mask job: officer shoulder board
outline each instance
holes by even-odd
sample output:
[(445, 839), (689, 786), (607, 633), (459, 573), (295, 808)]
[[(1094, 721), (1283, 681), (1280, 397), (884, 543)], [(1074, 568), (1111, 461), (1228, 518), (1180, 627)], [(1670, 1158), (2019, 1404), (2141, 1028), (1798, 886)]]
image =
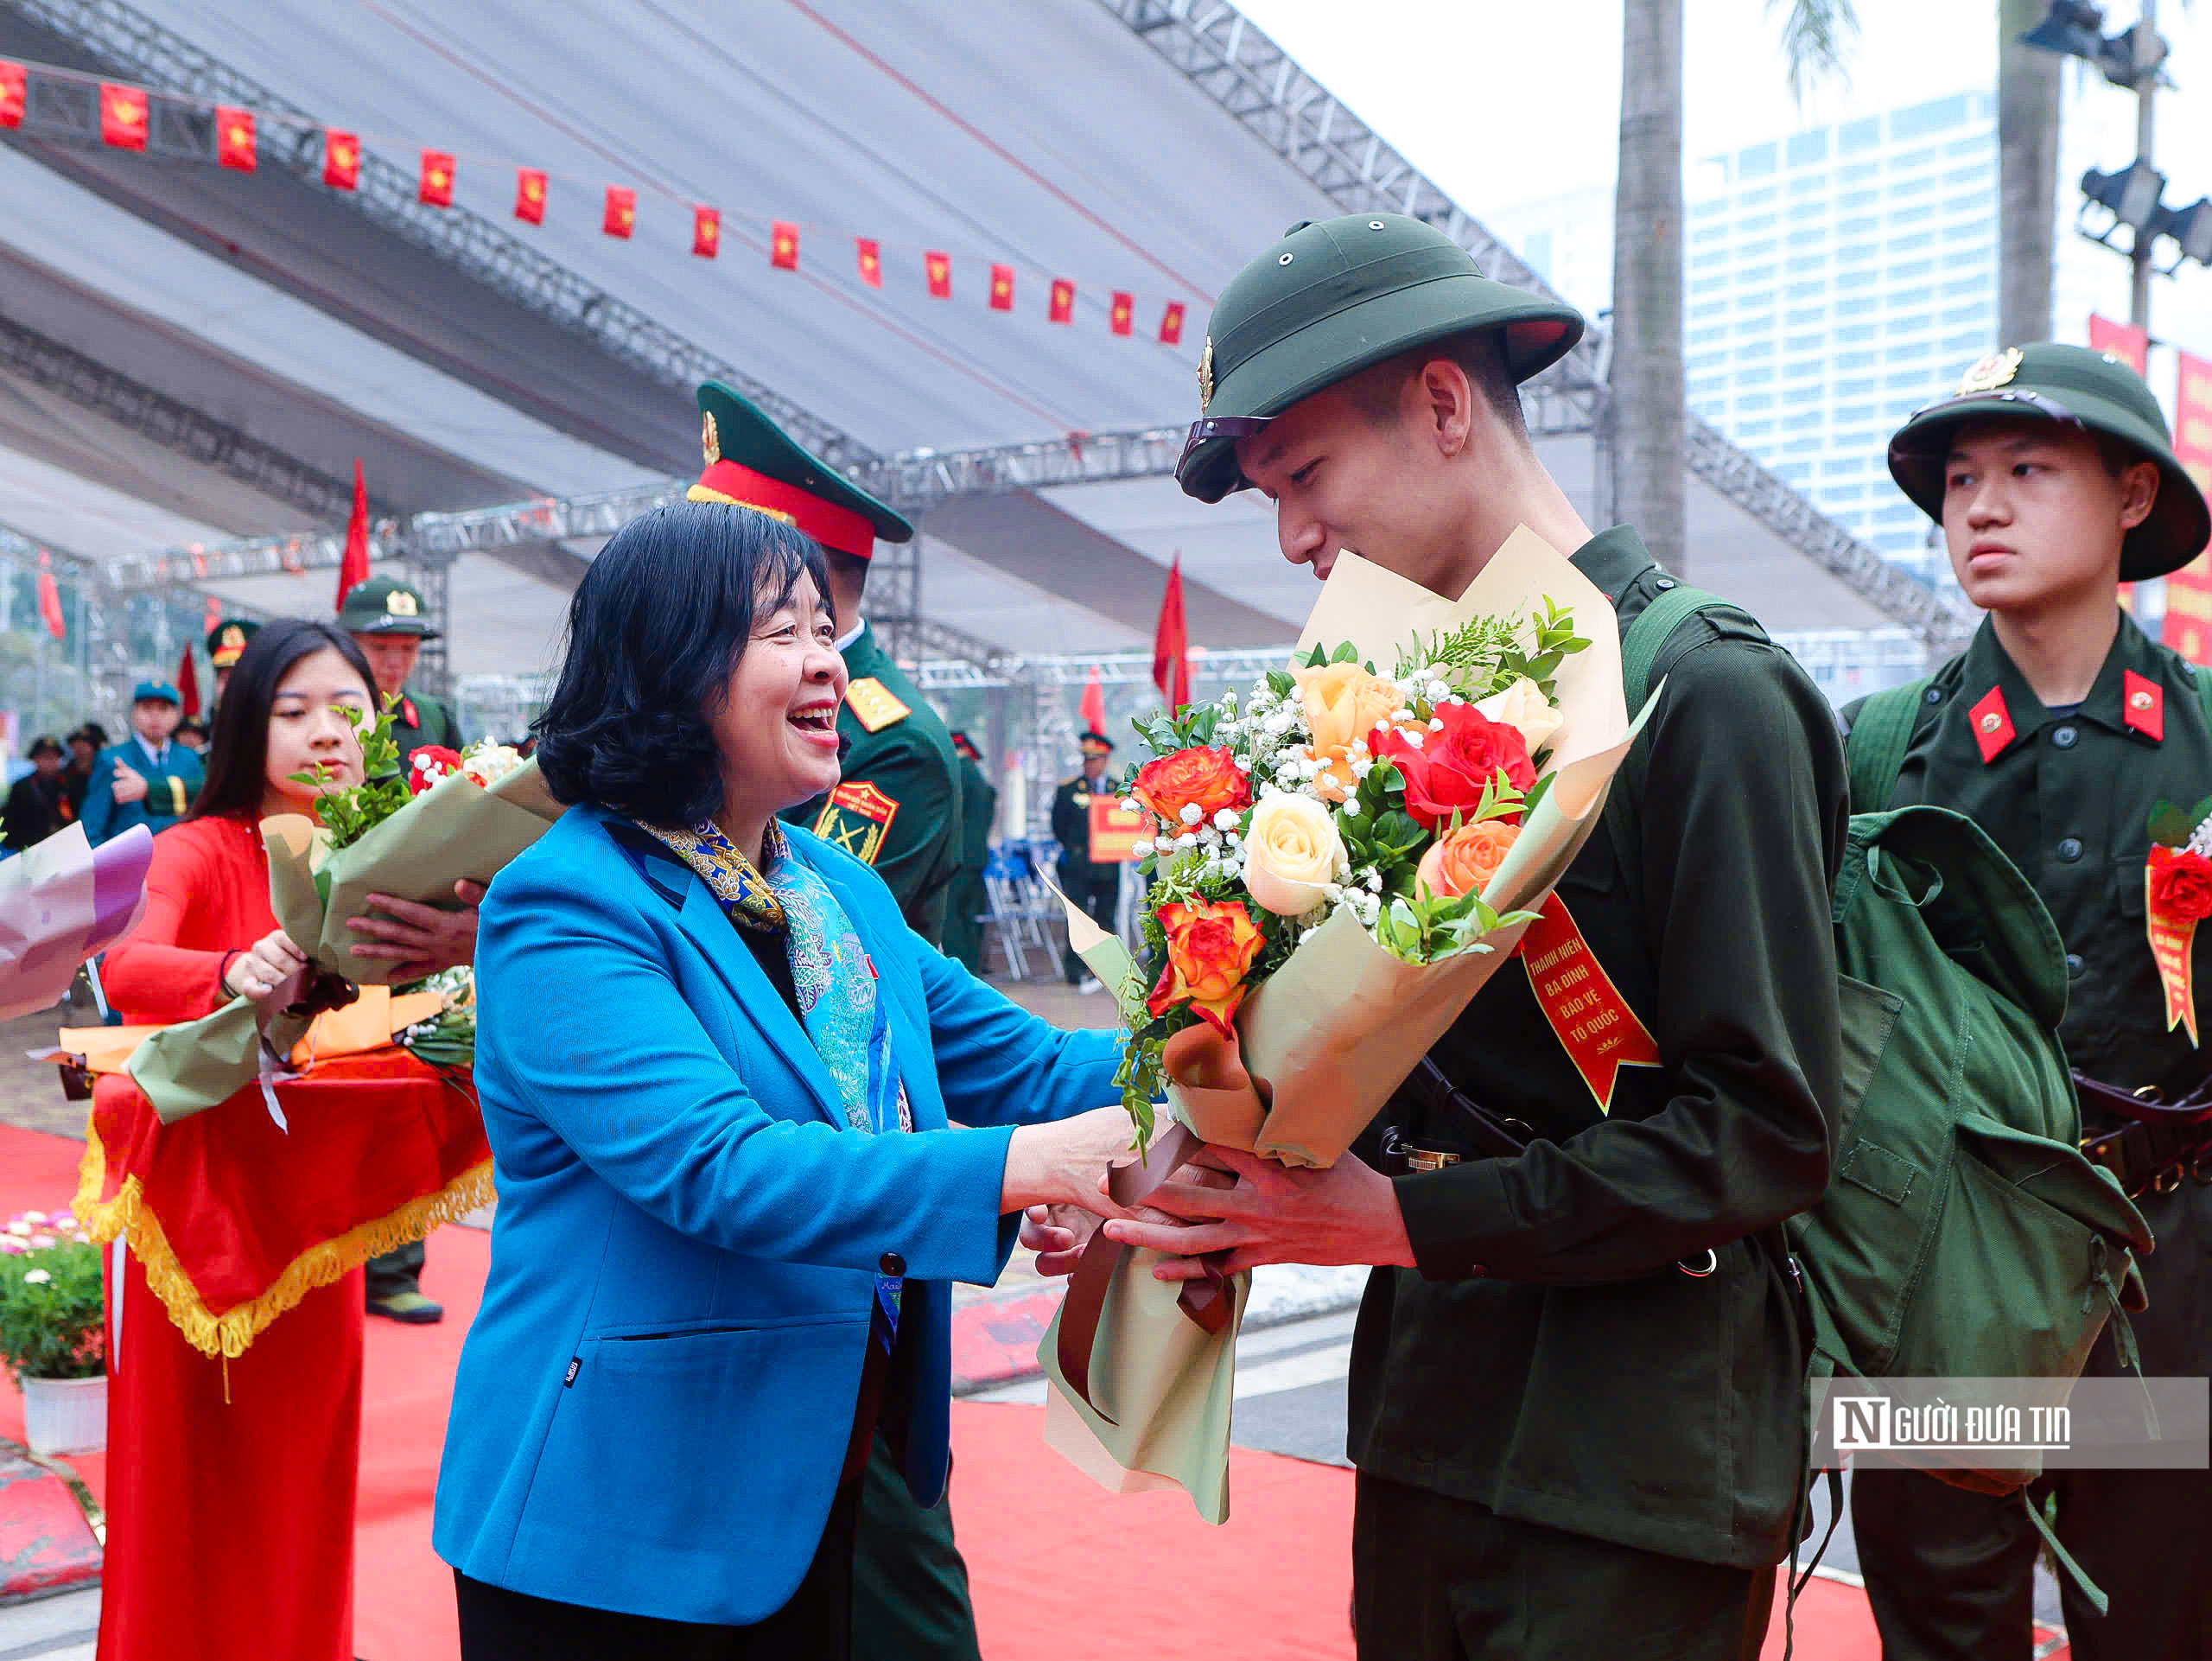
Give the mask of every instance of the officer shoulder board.
[(906, 719), (911, 713), (911, 709), (875, 678), (861, 678), (849, 682), (846, 695), (846, 702), (864, 729), (872, 735)]

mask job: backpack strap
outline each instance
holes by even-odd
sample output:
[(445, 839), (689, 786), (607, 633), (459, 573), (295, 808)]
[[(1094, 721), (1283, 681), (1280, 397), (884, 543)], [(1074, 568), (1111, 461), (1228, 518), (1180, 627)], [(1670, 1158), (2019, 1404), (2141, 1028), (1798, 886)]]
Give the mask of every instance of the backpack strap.
[[(1735, 609), (1732, 603), (1711, 593), (1679, 584), (1666, 590), (1637, 614), (1621, 638), (1623, 682), (1628, 714), (1632, 720), (1649, 697), (1651, 677), (1677, 627), (1701, 611), (1718, 608)], [(1649, 738), (1648, 731), (1639, 734), (1607, 794), (1603, 815), (1615, 849), (1624, 850), (1635, 844), (1639, 836), (1637, 803), (1643, 792)]]
[(1933, 677), (1878, 690), (1865, 699), (1846, 739), (1852, 806), (1854, 812), (1877, 812), (1889, 806)]

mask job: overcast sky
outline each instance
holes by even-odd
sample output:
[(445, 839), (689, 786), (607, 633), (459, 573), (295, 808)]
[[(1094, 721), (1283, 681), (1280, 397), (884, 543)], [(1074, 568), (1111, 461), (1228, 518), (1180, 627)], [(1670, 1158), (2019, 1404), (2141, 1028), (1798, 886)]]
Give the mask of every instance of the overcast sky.
[[(1475, 214), (1612, 180), (1616, 162), (1622, 0), (1239, 0), (1246, 14)], [(1789, 96), (1777, 17), (1759, 0), (1687, 0), (1685, 151), (1688, 158), (1995, 83), (1995, 0), (1857, 0), (1861, 29), (1851, 48), (1848, 76), (1813, 88), (1802, 108)], [(2158, 26), (2174, 48), (2167, 69), (2179, 88), (2159, 98), (2156, 159), (2167, 174), (2170, 206), (2212, 194), (2212, 0), (2189, 8), (2164, 0)], [(2069, 78), (2061, 181), (2069, 207), (2082, 167), (2123, 167), (2133, 151), (2134, 100), (2091, 73)], [(2057, 334), (2079, 340), (2090, 307), (2126, 317), (2126, 262), (2070, 237), (2062, 263)], [(2154, 283), (2153, 333), (2212, 358), (2212, 273), (2191, 265), (2180, 281)], [(2137, 0), (2116, 0), (2107, 8), (2108, 31), (2135, 21)]]

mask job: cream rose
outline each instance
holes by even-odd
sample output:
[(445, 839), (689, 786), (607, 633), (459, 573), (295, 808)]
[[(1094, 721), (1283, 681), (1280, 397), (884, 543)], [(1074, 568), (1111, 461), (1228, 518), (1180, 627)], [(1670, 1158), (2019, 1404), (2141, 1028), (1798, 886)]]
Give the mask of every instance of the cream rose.
[(1514, 727), (1520, 732), (1532, 758), (1556, 735), (1564, 720), (1535, 683), (1522, 676), (1497, 693), (1474, 705), (1475, 710), (1488, 719)]
[(1324, 901), (1323, 885), (1339, 881), (1348, 870), (1348, 856), (1328, 807), (1304, 794), (1280, 793), (1263, 798), (1253, 810), (1246, 837), (1245, 884), (1254, 901), (1266, 910), (1287, 917), (1303, 916)]

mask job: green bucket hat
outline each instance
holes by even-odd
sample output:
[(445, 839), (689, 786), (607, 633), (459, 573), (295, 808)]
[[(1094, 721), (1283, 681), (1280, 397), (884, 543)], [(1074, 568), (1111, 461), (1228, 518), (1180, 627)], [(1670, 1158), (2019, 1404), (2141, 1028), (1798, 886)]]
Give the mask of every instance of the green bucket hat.
[(1465, 251), (1435, 227), (1403, 214), (1370, 213), (1300, 223), (1236, 274), (1213, 309), (1198, 372), (1201, 419), (1192, 424), (1176, 474), (1185, 493), (1210, 503), (1245, 485), (1236, 460), (1234, 443), (1305, 398), (1394, 355), (1460, 334), (1495, 328), (1504, 332), (1506, 365), (1516, 382), (1526, 380), (1564, 357), (1583, 335), (1583, 317), (1565, 303), (1485, 278)]
[(377, 575), (354, 586), (347, 594), (338, 619), (339, 627), (348, 633), (402, 634), (432, 640), (440, 638), (425, 616), (425, 605), (421, 593), (394, 576)]
[(1940, 524), (1945, 490), (1945, 465), (1955, 432), (1964, 423), (1991, 419), (2053, 423), (2069, 430), (2102, 434), (2122, 441), (2160, 468), (2160, 485), (2151, 514), (2125, 538), (2120, 575), (2126, 582), (2147, 580), (2177, 570), (2202, 552), (2212, 536), (2212, 517), (2202, 490), (2172, 455), (2168, 425), (2155, 398), (2140, 377), (2113, 354), (2068, 345), (2037, 343), (2008, 348), (1970, 366), (1953, 397), (1915, 413), (1889, 442), (1888, 464), (1893, 478), (1910, 500)]

